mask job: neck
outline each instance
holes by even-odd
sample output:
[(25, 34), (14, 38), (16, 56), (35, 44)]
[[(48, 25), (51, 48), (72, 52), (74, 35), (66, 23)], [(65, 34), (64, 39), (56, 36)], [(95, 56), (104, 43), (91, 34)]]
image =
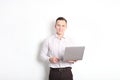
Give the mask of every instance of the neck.
[(64, 35), (65, 34), (57, 34), (59, 39), (61, 39)]

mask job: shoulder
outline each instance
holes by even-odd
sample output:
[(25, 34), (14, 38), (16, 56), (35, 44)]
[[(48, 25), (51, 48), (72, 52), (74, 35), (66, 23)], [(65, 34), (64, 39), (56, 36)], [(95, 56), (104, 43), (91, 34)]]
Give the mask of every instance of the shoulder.
[(67, 35), (65, 35), (65, 39), (68, 41), (73, 42), (73, 41), (72, 37), (71, 37)]
[(66, 35), (65, 38), (71, 40), (72, 38), (70, 36)]
[(77, 43), (81, 41), (76, 42), (78, 41), (72, 36), (68, 35), (66, 35), (66, 39), (67, 41), (70, 45), (71, 46), (78, 46), (79, 44)]

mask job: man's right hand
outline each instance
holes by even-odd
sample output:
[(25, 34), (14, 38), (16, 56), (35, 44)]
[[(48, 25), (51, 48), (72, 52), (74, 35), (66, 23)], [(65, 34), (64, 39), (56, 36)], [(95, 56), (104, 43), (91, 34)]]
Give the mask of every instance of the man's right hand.
[(50, 59), (49, 57), (49, 61), (52, 63), (58, 63), (59, 62), (59, 58), (55, 57), (51, 57)]

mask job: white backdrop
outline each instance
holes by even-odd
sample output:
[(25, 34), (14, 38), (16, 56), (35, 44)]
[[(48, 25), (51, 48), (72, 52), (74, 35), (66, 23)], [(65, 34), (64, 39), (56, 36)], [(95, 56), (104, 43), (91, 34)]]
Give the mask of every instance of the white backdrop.
[(73, 38), (77, 45), (82, 45), (86, 46), (85, 52), (83, 60), (78, 62), (73, 65), (73, 69), (72, 69), (74, 76), (74, 80), (120, 80), (120, 51), (119, 47), (120, 43), (120, 35), (119, 37), (120, 31), (120, 1), (118, 0), (0, 0), (0, 80), (47, 80), (48, 74), (48, 67), (46, 67), (46, 64), (42, 64), (44, 63), (38, 61), (38, 57), (40, 48), (44, 39), (51, 35), (54, 31), (54, 22), (57, 17), (61, 16), (65, 17), (68, 21), (68, 28), (66, 33)]

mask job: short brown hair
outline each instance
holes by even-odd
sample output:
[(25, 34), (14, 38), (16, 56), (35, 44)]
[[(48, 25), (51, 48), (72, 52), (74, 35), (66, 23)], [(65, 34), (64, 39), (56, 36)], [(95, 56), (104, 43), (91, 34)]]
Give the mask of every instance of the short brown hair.
[(58, 20), (64, 20), (67, 24), (67, 20), (63, 17), (59, 17), (56, 19), (56, 23)]

